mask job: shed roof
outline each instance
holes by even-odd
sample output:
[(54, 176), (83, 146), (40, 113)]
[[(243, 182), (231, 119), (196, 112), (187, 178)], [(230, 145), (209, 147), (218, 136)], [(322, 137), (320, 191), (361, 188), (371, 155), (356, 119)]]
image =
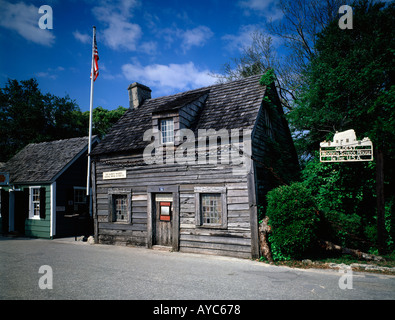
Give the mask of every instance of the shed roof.
[(91, 154), (96, 155), (131, 151), (145, 148), (149, 142), (143, 140), (144, 132), (152, 128), (152, 114), (163, 111), (169, 111), (176, 110), (206, 94), (208, 95), (196, 122), (195, 128), (190, 128), (195, 131), (199, 129), (212, 129), (216, 130), (225, 129), (252, 129), (253, 127), (265, 93), (266, 88), (258, 83), (261, 75), (256, 75), (243, 79), (193, 90), (168, 96), (152, 99), (146, 99), (138, 109), (128, 109), (123, 116), (112, 128), (112, 129), (104, 138), (93, 150)]
[(81, 137), (77, 138), (38, 143), (32, 143), (26, 146), (6, 163), (2, 170), (10, 173), (10, 183), (37, 183), (52, 182), (57, 176), (63, 170), (80, 156), (84, 153), (87, 153), (88, 137)]

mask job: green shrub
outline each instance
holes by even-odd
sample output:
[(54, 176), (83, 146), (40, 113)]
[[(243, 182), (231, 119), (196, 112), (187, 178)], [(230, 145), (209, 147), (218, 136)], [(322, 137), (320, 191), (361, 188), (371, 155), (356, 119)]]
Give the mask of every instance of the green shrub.
[(362, 220), (360, 216), (356, 214), (346, 214), (342, 212), (332, 211), (328, 212), (322, 211), (322, 220), (326, 220), (327, 224), (330, 227), (326, 231), (326, 240), (329, 240), (339, 245), (347, 247), (354, 248), (362, 249), (362, 245), (359, 241), (363, 238), (363, 231)]
[(274, 260), (282, 260), (297, 259), (301, 258), (316, 245), (319, 216), (317, 208), (316, 210), (315, 200), (307, 187), (302, 183), (297, 182), (287, 186), (281, 186), (269, 192), (267, 196), (268, 204), (266, 213), (269, 218), (269, 224), (272, 228), (272, 232), (269, 239)]

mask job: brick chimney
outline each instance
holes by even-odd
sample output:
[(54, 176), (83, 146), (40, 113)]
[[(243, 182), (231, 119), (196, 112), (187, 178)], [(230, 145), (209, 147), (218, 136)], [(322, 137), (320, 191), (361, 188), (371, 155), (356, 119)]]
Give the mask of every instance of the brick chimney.
[(143, 85), (136, 82), (135, 82), (128, 87), (129, 97), (129, 102), (130, 108), (132, 108), (136, 109), (147, 99), (151, 99), (151, 89), (148, 87)]

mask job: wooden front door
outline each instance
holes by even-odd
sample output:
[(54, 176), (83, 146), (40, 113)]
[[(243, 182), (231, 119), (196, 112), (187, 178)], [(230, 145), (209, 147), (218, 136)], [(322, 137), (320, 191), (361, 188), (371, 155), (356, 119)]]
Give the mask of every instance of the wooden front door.
[(173, 194), (155, 194), (155, 211), (156, 216), (155, 221), (155, 231), (154, 244), (164, 246), (172, 246), (172, 234), (173, 212)]

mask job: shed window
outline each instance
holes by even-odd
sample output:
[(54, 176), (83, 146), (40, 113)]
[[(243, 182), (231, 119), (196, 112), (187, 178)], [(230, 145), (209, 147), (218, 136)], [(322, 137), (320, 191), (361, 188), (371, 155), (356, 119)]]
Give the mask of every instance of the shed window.
[(40, 197), (40, 187), (31, 187), (29, 191), (30, 195), (29, 196), (30, 200), (29, 207), (29, 218), (32, 219), (39, 219), (40, 217), (40, 202), (41, 204)]
[(174, 141), (174, 123), (173, 119), (162, 119), (160, 122), (160, 127), (162, 138), (162, 143), (164, 144), (169, 143), (173, 143)]

